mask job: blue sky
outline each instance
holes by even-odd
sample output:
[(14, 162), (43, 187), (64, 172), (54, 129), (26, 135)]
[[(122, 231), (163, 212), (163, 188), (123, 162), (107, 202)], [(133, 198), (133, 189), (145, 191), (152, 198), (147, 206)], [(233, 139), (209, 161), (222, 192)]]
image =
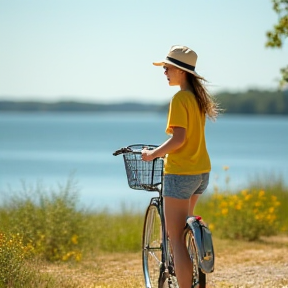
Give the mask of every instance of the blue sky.
[(255, 0), (251, 1), (235, 0), (207, 0), (203, 1), (187, 0), (148, 0), (144, 1), (132, 0), (80, 0), (0, 0), (0, 99), (53, 101), (64, 100), (73, 100), (91, 102), (119, 102), (132, 100), (141, 102), (162, 103), (168, 101), (177, 88), (169, 86), (161, 68), (152, 66), (152, 61), (163, 60), (172, 45), (179, 44), (188, 46), (195, 50), (199, 56), (196, 70), (209, 81), (209, 89), (214, 93), (225, 90), (234, 91), (244, 91), (249, 88), (276, 89), (280, 68), (286, 65), (288, 58), (288, 41), (286, 40), (282, 49), (265, 49), (266, 38), (265, 34), (277, 21), (277, 15), (272, 9), (272, 0)]

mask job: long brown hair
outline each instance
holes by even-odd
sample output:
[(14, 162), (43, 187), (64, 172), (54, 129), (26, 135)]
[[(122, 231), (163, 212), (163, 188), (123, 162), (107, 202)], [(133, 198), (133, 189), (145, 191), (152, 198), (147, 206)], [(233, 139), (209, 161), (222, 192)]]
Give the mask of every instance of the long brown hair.
[(190, 73), (186, 73), (187, 77), (188, 84), (189, 84), (196, 98), (200, 111), (205, 114), (208, 118), (215, 121), (220, 112), (219, 104), (218, 104), (213, 96), (209, 94), (208, 90), (206, 89), (205, 84), (207, 81), (203, 78)]

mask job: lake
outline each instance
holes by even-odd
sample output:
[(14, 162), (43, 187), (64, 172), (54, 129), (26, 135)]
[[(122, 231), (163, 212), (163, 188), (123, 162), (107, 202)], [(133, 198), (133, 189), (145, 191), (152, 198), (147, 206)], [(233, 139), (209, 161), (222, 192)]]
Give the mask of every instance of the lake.
[[(135, 143), (160, 144), (168, 138), (165, 133), (166, 119), (166, 114), (148, 113), (1, 113), (0, 118), (0, 192), (3, 196), (8, 190), (19, 191), (24, 181), (27, 185), (35, 186), (39, 182), (48, 190), (52, 188), (56, 191), (58, 183), (65, 184), (72, 173), (79, 190), (80, 203), (91, 208), (100, 209), (106, 208), (110, 211), (117, 211), (124, 206), (135, 209), (144, 209), (154, 192), (131, 190), (128, 186), (122, 156), (115, 157), (111, 154), (119, 148)], [(268, 176), (283, 177), (285, 184), (288, 184), (288, 117), (278, 116), (223, 115), (215, 122), (207, 121), (206, 128), (207, 147), (211, 158), (212, 166), (211, 178), (208, 193), (213, 190), (214, 185), (225, 188), (225, 179), (229, 176), (230, 180), (228, 185), (233, 189), (245, 189), (250, 179), (254, 179), (258, 176), (267, 178)], [(223, 166), (229, 166), (228, 170), (224, 172)]]

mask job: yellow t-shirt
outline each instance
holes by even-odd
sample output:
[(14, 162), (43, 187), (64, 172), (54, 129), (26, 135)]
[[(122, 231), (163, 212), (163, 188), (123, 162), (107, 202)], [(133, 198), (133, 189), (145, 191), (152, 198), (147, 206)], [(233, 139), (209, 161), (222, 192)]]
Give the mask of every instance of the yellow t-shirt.
[(205, 117), (204, 113), (201, 113), (197, 103), (197, 101), (193, 93), (189, 91), (180, 91), (174, 95), (170, 103), (166, 132), (168, 134), (173, 134), (173, 127), (182, 127), (186, 129), (186, 138), (183, 145), (176, 150), (168, 154), (165, 159), (165, 174), (172, 174), (189, 175), (206, 173), (211, 170), (211, 165), (209, 156), (206, 148), (205, 135)]

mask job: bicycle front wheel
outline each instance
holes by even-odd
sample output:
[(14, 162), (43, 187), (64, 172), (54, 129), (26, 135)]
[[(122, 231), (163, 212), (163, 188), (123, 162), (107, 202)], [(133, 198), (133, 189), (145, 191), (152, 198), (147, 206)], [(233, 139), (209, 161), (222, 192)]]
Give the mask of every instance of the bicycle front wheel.
[(144, 227), (143, 231), (142, 248), (142, 260), (145, 283), (147, 288), (158, 288), (159, 284), (160, 274), (161, 276), (163, 246), (162, 245), (162, 226), (161, 219), (158, 206), (151, 204), (147, 209), (145, 217)]
[[(187, 228), (185, 232), (185, 236), (186, 246), (193, 266), (193, 268), (192, 287), (206, 288), (206, 276), (201, 270), (198, 265), (199, 261), (195, 242), (193, 233), (190, 228)], [(199, 286), (196, 285), (198, 284)]]

